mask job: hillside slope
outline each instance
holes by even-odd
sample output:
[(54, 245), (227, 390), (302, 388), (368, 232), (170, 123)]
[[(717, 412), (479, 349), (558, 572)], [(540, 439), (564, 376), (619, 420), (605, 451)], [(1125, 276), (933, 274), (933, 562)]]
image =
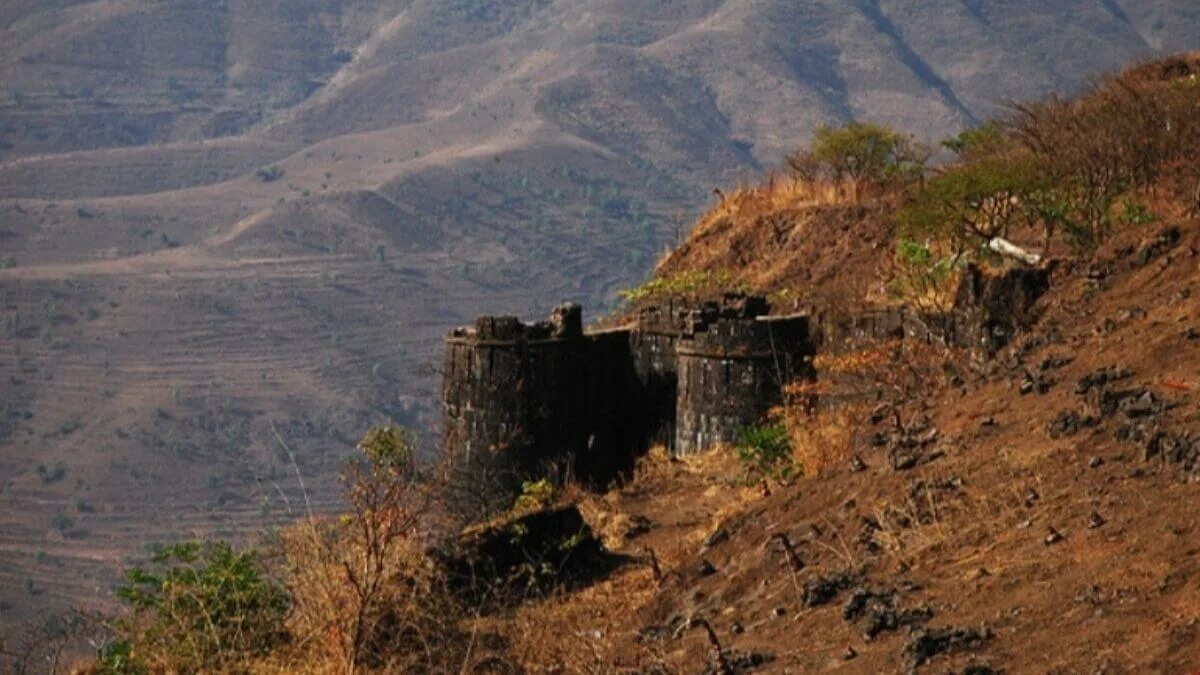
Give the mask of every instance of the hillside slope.
[[(1113, 241), (1090, 262), (1060, 268), (1034, 327), (984, 369), (973, 370), (951, 355), (905, 352), (912, 365), (932, 357), (954, 373), (905, 409), (935, 438), (913, 467), (896, 468), (875, 440), (895, 432), (868, 405), (823, 413), (809, 420), (823, 468), (817, 475), (763, 491), (742, 481), (745, 469), (730, 452), (671, 462), (650, 459), (631, 486), (584, 500), (582, 508), (615, 551), (646, 559), (653, 550), (665, 575), (659, 583), (648, 565), (631, 566), (582, 594), (527, 605), (499, 628), (524, 666), (578, 669), (605, 664), (686, 672), (712, 659), (712, 644), (701, 628), (685, 629), (687, 619), (707, 620), (729, 658), (768, 657), (762, 672), (904, 672), (919, 662), (929, 672), (963, 672), (969, 667), (994, 669), (973, 672), (1190, 672), (1199, 666), (1200, 576), (1196, 547), (1197, 469), (1196, 444), (1200, 306), (1193, 291), (1200, 248), (1200, 221), (1178, 222), (1179, 241), (1163, 249), (1155, 230)], [(1098, 372), (1116, 373), (1122, 371), (1108, 393), (1143, 401), (1092, 411)], [(545, 644), (534, 627), (551, 622), (573, 637)], [(1149, 427), (1185, 440), (1171, 446), (1135, 430)], [(793, 570), (778, 535), (786, 536), (802, 566)], [(1081, 427), (1062, 423), (1071, 413), (1099, 415)], [(1022, 382), (1031, 377), (1042, 384), (1023, 395)]]
[(317, 508), (331, 503), (334, 469), (365, 425), (391, 418), (436, 433), (434, 386), (440, 334), (482, 312), (529, 313), (566, 298), (604, 307), (645, 271), (712, 190), (773, 164), (821, 123), (868, 117), (935, 139), (991, 113), (1000, 100), (1072, 89), (1087, 76), (1137, 57), (1196, 46), (1200, 14), (1192, 2), (1016, 2), (788, 1), (426, 0), (90, 2), (8, 2), (0, 11), (0, 296), (5, 322), (0, 358), (4, 406), (0, 414), (0, 585), (5, 618), (106, 595), (116, 560), (183, 529), (236, 536), (299, 513), (299, 471)]
[[(738, 288), (769, 294), (780, 312), (807, 311), (820, 328), (814, 381), (792, 383), (779, 406), (733, 447), (676, 459), (650, 453), (630, 481), (602, 494), (568, 495), (613, 552), (636, 559), (585, 590), (538, 598), (482, 625), (501, 635), (499, 657), (523, 669), (743, 672), (1194, 672), (1200, 665), (1200, 563), (1195, 512), (1200, 503), (1200, 303), (1193, 288), (1200, 273), (1200, 162), (1192, 113), (1200, 96), (1200, 55), (1189, 54), (1125, 71), (1079, 99), (1032, 111), (920, 182), (898, 178), (873, 196), (777, 180), (732, 191), (700, 220), (688, 240), (660, 263), (645, 289), (675, 300)], [(1004, 235), (1046, 255), (1037, 268), (989, 254), (986, 239), (972, 233), (960, 250), (962, 220), (950, 219), (913, 242), (912, 206), (952, 185), (983, 185), (981, 193), (1032, 209), (1048, 191), (1063, 197), (1069, 224), (1086, 162), (1105, 161), (1116, 177), (1135, 161), (1153, 167), (1139, 179), (1116, 178), (1096, 236), (1079, 228), (1047, 237), (1020, 218)], [(1007, 322), (1022, 302), (948, 276), (957, 314), (984, 296), (986, 332), (969, 341), (936, 328), (939, 309), (904, 285), (903, 251), (923, 242), (936, 255), (982, 267), (1005, 289), (1020, 288), (1019, 275), (1049, 275), (1023, 322)], [(1057, 182), (972, 182), (998, 166), (1055, 166)], [(1128, 152), (1142, 135), (1107, 134), (1152, 100), (1158, 115), (1140, 118), (1147, 138), (1161, 133), (1158, 151)], [(1099, 139), (1082, 165), (1064, 158), (1079, 139), (1053, 135), (1068, 127)], [(860, 332), (827, 330), (826, 319), (865, 308)], [(915, 320), (874, 330), (883, 309), (901, 307)], [(562, 627), (551, 639), (538, 629), (547, 624)]]

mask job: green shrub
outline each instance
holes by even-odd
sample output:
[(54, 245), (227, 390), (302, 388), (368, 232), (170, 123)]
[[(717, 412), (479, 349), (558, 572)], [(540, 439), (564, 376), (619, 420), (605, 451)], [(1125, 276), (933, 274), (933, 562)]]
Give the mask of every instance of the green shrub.
[(272, 182), (278, 180), (284, 176), (285, 172), (282, 168), (277, 165), (269, 165), (258, 169), (255, 173), (256, 177), (263, 182)]
[(924, 309), (934, 311), (944, 311), (953, 304), (956, 278), (954, 257), (938, 257), (929, 246), (910, 239), (902, 238), (898, 241), (895, 259), (896, 269), (888, 288), (894, 297)]
[(1012, 156), (996, 156), (957, 165), (928, 182), (925, 187), (898, 215), (903, 236), (910, 239), (933, 238), (951, 243), (957, 252), (998, 236), (1007, 236), (1009, 228), (1026, 214), (1023, 210), (1029, 196), (1046, 188), (1034, 163), (1027, 158)]
[(698, 271), (691, 270), (660, 277), (656, 277), (637, 287), (618, 291), (618, 295), (629, 304), (647, 300), (689, 295), (696, 296), (744, 290), (743, 286), (734, 280), (733, 275), (725, 270), (715, 271)]
[(1157, 216), (1142, 203), (1135, 201), (1127, 201), (1123, 206), (1123, 212), (1119, 218), (1123, 224), (1136, 226), (1141, 225), (1151, 224), (1157, 221)]
[(55, 530), (64, 535), (74, 526), (74, 521), (69, 516), (64, 513), (59, 513), (54, 516), (51, 523)]
[(152, 569), (135, 568), (125, 572), (126, 583), (117, 589), (118, 598), (132, 608), (132, 614), (118, 626), (120, 637), (131, 646), (119, 655), (119, 662), (158, 671), (189, 672), (222, 670), (251, 656), (265, 653), (280, 643), (284, 636), (284, 619), (289, 606), (289, 596), (266, 575), (254, 550), (236, 552), (227, 542), (205, 543), (193, 542), (164, 547), (154, 555)]
[(516, 499), (513, 506), (513, 511), (520, 513), (525, 513), (538, 510), (547, 507), (553, 501), (555, 489), (552, 483), (547, 478), (531, 482), (523, 482), (522, 492)]
[(942, 141), (942, 146), (964, 159), (973, 159), (993, 154), (1002, 150), (1009, 144), (1004, 127), (997, 121), (988, 121), (981, 125), (967, 129), (955, 136)]
[(881, 183), (890, 179), (920, 177), (932, 153), (930, 149), (912, 138), (883, 125), (854, 122), (842, 127), (823, 126), (817, 129), (810, 149), (792, 154), (786, 158), (789, 169), (797, 178), (810, 181), (824, 179), (839, 181), (848, 180), (857, 185), (863, 183)]
[(43, 464), (39, 464), (36, 469), (36, 473), (43, 484), (52, 484), (61, 481), (66, 477), (67, 469), (63, 464), (59, 463), (50, 468)]
[(782, 424), (769, 424), (744, 427), (739, 430), (739, 442), (735, 449), (737, 457), (746, 469), (747, 478), (758, 477), (762, 479), (770, 478), (780, 481), (786, 481), (804, 472), (793, 460), (790, 437), (786, 426)]
[(101, 648), (96, 667), (96, 675), (141, 675), (148, 672), (147, 668), (135, 660), (132, 645), (126, 641), (118, 641)]

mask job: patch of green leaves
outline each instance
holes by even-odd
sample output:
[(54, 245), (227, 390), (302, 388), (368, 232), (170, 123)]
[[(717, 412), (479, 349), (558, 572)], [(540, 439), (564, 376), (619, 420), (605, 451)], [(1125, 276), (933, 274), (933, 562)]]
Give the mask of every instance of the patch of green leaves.
[(136, 668), (161, 668), (180, 672), (219, 671), (251, 655), (266, 653), (284, 639), (284, 618), (291, 602), (285, 591), (265, 573), (256, 550), (238, 551), (226, 542), (203, 543), (191, 542), (163, 547), (156, 552), (149, 567), (136, 567), (125, 572), (126, 583), (117, 589), (117, 597), (133, 610), (120, 626), (120, 636), (129, 646), (111, 657), (114, 664), (124, 664), (119, 672), (136, 672)]
[(743, 285), (736, 281), (729, 271), (690, 270), (682, 272), (654, 278), (637, 287), (618, 291), (619, 296), (628, 303), (633, 304), (649, 300), (692, 295), (694, 296), (727, 292), (741, 292), (745, 290)]
[(735, 449), (736, 455), (746, 470), (747, 478), (773, 479), (781, 482), (785, 482), (802, 473), (802, 467), (793, 461), (790, 436), (786, 427), (782, 424), (769, 424), (744, 427), (739, 430), (739, 442)]

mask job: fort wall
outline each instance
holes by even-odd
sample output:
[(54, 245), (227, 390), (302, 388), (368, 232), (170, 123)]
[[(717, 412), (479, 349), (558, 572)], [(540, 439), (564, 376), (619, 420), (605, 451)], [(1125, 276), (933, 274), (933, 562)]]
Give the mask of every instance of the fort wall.
[(816, 377), (812, 364), (817, 352), (843, 353), (894, 340), (926, 340), (971, 349), (986, 359), (1029, 322), (1035, 301), (1049, 287), (1049, 271), (1021, 269), (990, 277), (973, 268), (967, 270), (953, 308), (940, 314), (903, 307), (876, 308), (855, 312), (817, 312), (807, 315), (773, 316), (763, 297), (732, 294), (707, 302), (671, 303), (642, 309), (630, 327), (585, 333), (578, 305), (560, 305), (546, 321), (526, 325), (514, 317), (480, 317), (474, 327), (457, 329), (447, 337), (444, 391), (444, 451), (463, 464), (486, 464), (489, 471), (521, 476), (540, 475), (570, 476), (601, 486), (630, 471), (636, 458), (653, 445), (661, 444), (681, 456), (737, 442), (740, 429), (757, 423), (781, 400), (784, 386), (795, 379)]

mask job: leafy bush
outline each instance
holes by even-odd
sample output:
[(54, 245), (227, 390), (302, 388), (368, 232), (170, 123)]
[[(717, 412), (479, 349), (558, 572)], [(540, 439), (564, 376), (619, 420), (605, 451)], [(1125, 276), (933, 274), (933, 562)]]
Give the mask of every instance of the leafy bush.
[(309, 663), (314, 658), (332, 663), (346, 672), (355, 672), (362, 667), (377, 668), (390, 672), (431, 672), (450, 662), (466, 643), (458, 634), (456, 621), (462, 616), (439, 566), (424, 552), (421, 529), (441, 488), (439, 481), (425, 481), (414, 467), (412, 434), (401, 427), (372, 428), (357, 446), (364, 456), (347, 467), (342, 477), (351, 512), (333, 520), (311, 519), (284, 532), (281, 541), (288, 586), (294, 605), (287, 624), (298, 646), (297, 658)]
[(932, 154), (929, 149), (912, 138), (882, 125), (855, 122), (839, 128), (823, 126), (817, 129), (810, 150), (790, 154), (786, 159), (789, 169), (799, 179), (812, 182), (818, 180), (849, 181), (856, 187), (863, 183), (880, 183), (891, 179), (923, 176), (925, 164)]
[(59, 513), (54, 516), (51, 523), (55, 530), (64, 535), (74, 526), (74, 521), (69, 516), (64, 513)]
[(555, 490), (553, 485), (547, 478), (536, 481), (523, 483), (521, 493), (514, 502), (513, 511), (519, 513), (525, 513), (538, 510), (546, 507), (553, 502)]
[(735, 449), (738, 458), (745, 468), (748, 478), (756, 475), (763, 479), (771, 478), (782, 482), (789, 480), (796, 475), (803, 472), (803, 468), (796, 465), (793, 460), (791, 442), (787, 428), (782, 424), (771, 424), (745, 427), (739, 430), (739, 442)]
[(732, 274), (725, 270), (715, 272), (706, 270), (700, 271), (689, 270), (680, 273), (654, 278), (635, 288), (619, 290), (618, 295), (628, 303), (636, 303), (646, 300), (680, 296), (697, 296), (724, 292), (744, 290), (741, 284), (736, 282)]
[(975, 159), (992, 155), (1004, 150), (1009, 144), (1006, 130), (999, 122), (992, 120), (978, 126), (967, 129), (955, 136), (942, 141), (942, 146), (953, 152), (961, 158), (966, 160)]
[(36, 473), (43, 484), (50, 484), (58, 482), (65, 478), (67, 471), (65, 466), (60, 463), (49, 468), (43, 464), (39, 464), (36, 469)]
[(267, 183), (277, 181), (285, 175), (285, 171), (277, 165), (269, 165), (258, 169), (255, 173), (256, 177), (263, 182)]
[(978, 243), (996, 237), (1006, 237), (1012, 225), (1024, 216), (1028, 196), (1046, 189), (1035, 164), (1024, 157), (1000, 155), (963, 163), (932, 179), (898, 215), (903, 236), (908, 239), (933, 238), (950, 243), (957, 254)]
[(1142, 203), (1135, 201), (1127, 201), (1124, 205), (1120, 220), (1123, 224), (1137, 226), (1151, 224), (1158, 220), (1156, 215), (1152, 212)]
[[(1184, 192), (1195, 182), (1195, 199), (1200, 203), (1200, 185), (1192, 173), (1200, 162), (1200, 88), (1191, 69), (1151, 64), (1108, 78), (1081, 97), (1071, 100), (1052, 97), (1043, 101), (1014, 105), (1011, 116), (970, 129), (942, 143), (958, 155), (959, 161), (944, 168), (917, 193), (899, 214), (902, 239), (938, 242), (958, 256), (977, 250), (980, 243), (994, 237), (1006, 237), (1013, 226), (1041, 227), (1047, 249), (1058, 235), (1077, 250), (1088, 250), (1099, 244), (1114, 226), (1142, 226), (1153, 222), (1154, 216), (1133, 198), (1137, 191), (1152, 188), (1164, 177), (1176, 177)], [(1175, 72), (1191, 72), (1189, 76), (1175, 76)], [(845, 147), (845, 138), (836, 147)]]
[(954, 302), (954, 295), (957, 289), (956, 261), (954, 256), (937, 256), (929, 246), (910, 239), (901, 238), (897, 243), (894, 272), (888, 290), (896, 297), (917, 307), (931, 311), (947, 311)]
[(111, 665), (122, 664), (125, 673), (143, 667), (155, 671), (190, 672), (222, 670), (250, 656), (263, 654), (281, 643), (284, 637), (284, 619), (289, 607), (289, 597), (277, 583), (266, 576), (256, 551), (235, 551), (227, 542), (205, 543), (192, 542), (163, 547), (154, 555), (152, 568), (136, 568), (126, 571), (126, 584), (117, 589), (117, 597), (132, 609), (132, 615), (118, 623), (118, 633), (127, 647), (106, 657)]

